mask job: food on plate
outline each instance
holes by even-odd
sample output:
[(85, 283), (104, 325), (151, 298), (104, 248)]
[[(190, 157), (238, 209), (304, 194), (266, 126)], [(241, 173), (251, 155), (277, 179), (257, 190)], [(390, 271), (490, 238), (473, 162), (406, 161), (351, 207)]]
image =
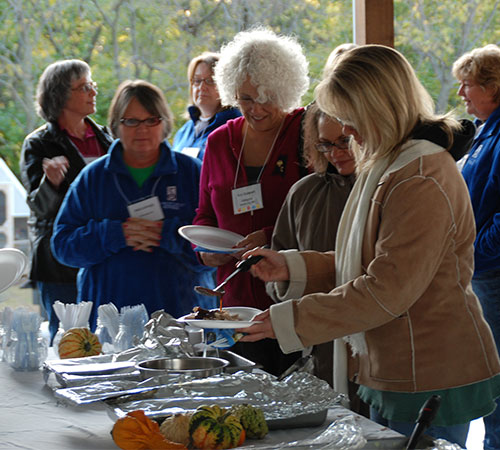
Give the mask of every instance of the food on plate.
[(267, 423), (264, 417), (263, 411), (260, 408), (245, 404), (230, 407), (230, 412), (239, 419), (246, 433), (246, 437), (250, 439), (261, 439), (265, 437), (269, 431)]
[(193, 308), (193, 313), (186, 317), (187, 319), (202, 320), (223, 320), (234, 321), (241, 320), (238, 314), (232, 314), (226, 310), (222, 309), (216, 309), (208, 310), (198, 306)]
[(166, 439), (174, 442), (183, 444), (187, 446), (190, 441), (189, 426), (192, 413), (178, 413), (164, 419), (160, 427), (160, 431)]
[(227, 449), (236, 447), (242, 444), (245, 440), (245, 431), (238, 418), (228, 410), (215, 405), (204, 405), (197, 408), (190, 420), (189, 431), (192, 444), (199, 449)]
[(114, 425), (111, 433), (114, 441), (117, 446), (124, 450), (161, 450), (172, 449), (187, 450), (187, 446), (166, 439), (160, 431), (159, 424), (148, 418), (142, 410), (136, 410), (129, 413), (124, 417), (117, 420)]
[(102, 346), (97, 336), (87, 328), (81, 327), (75, 327), (77, 328), (72, 328), (65, 332), (60, 341), (58, 347), (58, 352), (61, 359), (84, 357), (99, 355), (102, 350)]

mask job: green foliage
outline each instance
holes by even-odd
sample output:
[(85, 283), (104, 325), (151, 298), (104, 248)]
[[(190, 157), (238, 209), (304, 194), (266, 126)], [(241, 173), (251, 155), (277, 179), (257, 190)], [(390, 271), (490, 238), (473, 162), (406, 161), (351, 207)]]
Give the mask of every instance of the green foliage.
[[(339, 44), (352, 41), (352, 0), (44, 0), (0, 0), (0, 138), (0, 154), (17, 174), (19, 155), (23, 137), (43, 122), (35, 114), (34, 99), (37, 80), (46, 66), (57, 59), (79, 58), (88, 62), (99, 85), (98, 110), (94, 117), (100, 123), (106, 123), (109, 104), (119, 83), (126, 79), (143, 78), (159, 86), (164, 92), (176, 119), (174, 131), (182, 125), (187, 104), (188, 84), (185, 70), (190, 59), (205, 50), (217, 50), (239, 31), (257, 25), (268, 26), (281, 33), (294, 35), (303, 46), (310, 65), (311, 88), (302, 100), (304, 104), (310, 102), (328, 54)], [(395, 0), (395, 15), (396, 47), (410, 59), (422, 81), (443, 111), (459, 105), (450, 71), (453, 61), (465, 51), (487, 43), (500, 41), (500, 20), (497, 11), (499, 0)]]

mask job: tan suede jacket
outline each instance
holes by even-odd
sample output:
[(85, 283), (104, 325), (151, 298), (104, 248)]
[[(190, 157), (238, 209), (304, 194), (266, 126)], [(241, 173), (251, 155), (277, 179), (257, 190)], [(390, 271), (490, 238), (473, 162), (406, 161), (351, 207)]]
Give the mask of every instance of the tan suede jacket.
[(490, 378), (500, 372), (500, 362), (491, 332), (483, 317), (481, 307), (471, 288), (475, 231), (474, 219), (467, 188), (450, 155), (444, 152), (421, 157), (401, 169), (382, 178), (374, 193), (367, 220), (362, 253), (363, 274), (352, 281), (335, 289), (334, 253), (286, 252), (291, 278), (288, 298), (299, 298), (302, 294), (313, 293), (296, 300), (287, 301), (271, 306), (271, 320), (281, 348), (286, 353), (364, 330), (369, 354), (360, 356), (360, 367), (355, 381), (374, 389), (405, 392), (427, 391), (462, 386)]

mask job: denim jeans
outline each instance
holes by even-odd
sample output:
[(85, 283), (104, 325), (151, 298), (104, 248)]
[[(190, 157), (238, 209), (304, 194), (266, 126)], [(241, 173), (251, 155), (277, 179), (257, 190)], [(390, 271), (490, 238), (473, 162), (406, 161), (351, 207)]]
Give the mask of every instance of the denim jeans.
[[(423, 433), (434, 438), (444, 439), (449, 442), (458, 444), (461, 448), (466, 449), (466, 442), (470, 423), (469, 423), (444, 427), (444, 426), (431, 426)], [(410, 437), (415, 427), (416, 423), (394, 421), (383, 418), (376, 409), (370, 407), (370, 416), (371, 420), (379, 424), (390, 428), (406, 436)]]
[(58, 300), (64, 303), (76, 303), (77, 295), (77, 289), (75, 284), (59, 283), (37, 282), (37, 287), (39, 291), (41, 302), (46, 312), (49, 321), (50, 343), (51, 345), (59, 326), (59, 320), (53, 308), (54, 302)]
[[(500, 349), (500, 270), (494, 270), (475, 274), (472, 280), (472, 287), (478, 298), (483, 309), (484, 316), (491, 328), (497, 349)], [(497, 407), (493, 413), (483, 418), (485, 427), (484, 450), (500, 449), (500, 399), (496, 399)]]

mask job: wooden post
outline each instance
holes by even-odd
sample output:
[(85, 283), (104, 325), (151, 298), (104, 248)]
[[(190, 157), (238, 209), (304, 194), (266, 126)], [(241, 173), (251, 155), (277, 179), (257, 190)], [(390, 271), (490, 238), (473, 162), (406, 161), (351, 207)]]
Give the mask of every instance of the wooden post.
[(359, 45), (368, 44), (380, 44), (394, 47), (394, 7), (393, 0), (353, 0), (353, 16), (354, 22), (353, 26), (354, 36), (354, 42)]

